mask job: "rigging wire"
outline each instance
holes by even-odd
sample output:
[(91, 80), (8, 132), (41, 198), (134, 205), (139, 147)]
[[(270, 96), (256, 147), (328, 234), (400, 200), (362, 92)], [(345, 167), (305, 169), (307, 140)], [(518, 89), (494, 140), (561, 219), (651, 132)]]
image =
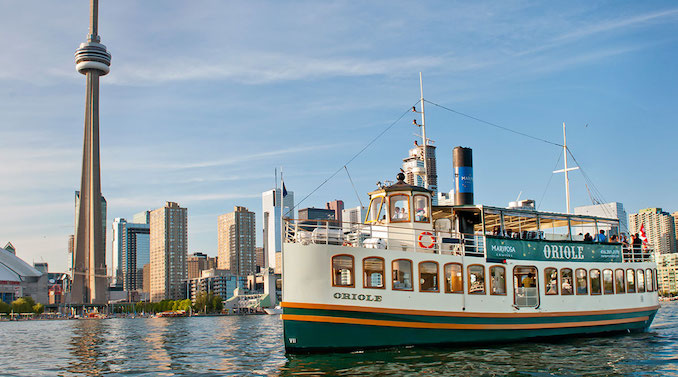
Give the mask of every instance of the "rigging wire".
[(412, 111), (411, 108), (421, 101), (417, 100), (413, 105), (408, 107), (406, 111), (396, 120), (383, 130), (360, 150), (349, 159), (343, 166), (338, 169), (308, 194), (304, 198), (291, 208), (284, 216), (288, 215), (303, 202), (334, 177), (368, 148), (403, 118)]
[(350, 175), (346, 165), (344, 165), (344, 168), (352, 185), (352, 186), (362, 208), (363, 206), (363, 204), (360, 198), (360, 196), (358, 192)]
[(454, 113), (477, 121), (494, 127), (526, 137), (546, 143), (557, 146), (562, 148), (564, 145), (557, 143), (538, 137), (531, 135), (518, 131), (481, 119), (468, 114), (463, 113), (458, 111), (436, 103), (432, 102), (428, 100), (424, 99), (424, 101), (432, 105), (439, 107), (443, 109)]
[(558, 157), (557, 161), (552, 170), (552, 173), (548, 181), (544, 191), (539, 201), (537, 207), (537, 211), (540, 208), (542, 203), (550, 184), (553, 177), (555, 173), (553, 173), (558, 166), (559, 163), (562, 157), (562, 153), (558, 152)]

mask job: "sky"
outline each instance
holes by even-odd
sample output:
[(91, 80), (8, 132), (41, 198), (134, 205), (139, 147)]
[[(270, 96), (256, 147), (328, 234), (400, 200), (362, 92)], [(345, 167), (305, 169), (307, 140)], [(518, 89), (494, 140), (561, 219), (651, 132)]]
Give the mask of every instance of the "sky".
[[(299, 207), (323, 207), (325, 202), (340, 198), (349, 207), (365, 204), (377, 181), (393, 180), (419, 131), (412, 123), (415, 114), (402, 115), (420, 100), (419, 71), (423, 74), (427, 135), (437, 147), (439, 189), (446, 192), (452, 189), (452, 149), (459, 145), (473, 148), (476, 203), (503, 206), (518, 197), (534, 199), (541, 210), (565, 212), (564, 176), (551, 172), (563, 166), (561, 147), (505, 131), (446, 110), (433, 103), (554, 143), (562, 143), (562, 122), (567, 124), (568, 145), (589, 181), (579, 172), (570, 173), (572, 206), (591, 205), (590, 191), (606, 201), (621, 201), (629, 214), (650, 206), (677, 212), (675, 156), (678, 103), (678, 4), (671, 1), (470, 2), (456, 1), (368, 1), (120, 1), (100, 0), (99, 33), (112, 56), (111, 73), (101, 79), (100, 115), (102, 192), (108, 202), (107, 248), (110, 261), (112, 220), (175, 201), (188, 209), (189, 251), (217, 255), (217, 217), (240, 205), (257, 213), (258, 242), (261, 246), (261, 193), (275, 186), (274, 169), (283, 169), (287, 189), (294, 192)], [(0, 0), (0, 231), (0, 247), (11, 241), (26, 262), (48, 261), (51, 271), (67, 270), (67, 241), (74, 228), (74, 191), (79, 189), (85, 102), (85, 78), (74, 70), (73, 52), (87, 37), (89, 1), (48, 2)], [(312, 194), (308, 195), (390, 125), (394, 125), (346, 167), (360, 195), (356, 195), (344, 170)]]

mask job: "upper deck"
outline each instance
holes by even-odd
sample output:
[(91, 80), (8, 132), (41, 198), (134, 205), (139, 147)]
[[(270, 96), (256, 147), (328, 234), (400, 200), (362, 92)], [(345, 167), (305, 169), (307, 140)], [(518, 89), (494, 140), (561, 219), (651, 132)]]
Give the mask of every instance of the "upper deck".
[[(591, 216), (538, 211), (530, 209), (505, 208), (481, 205), (431, 206), (431, 191), (421, 187), (408, 185), (401, 181), (370, 193), (371, 199), (364, 223), (339, 222), (331, 220), (300, 220), (286, 219), (284, 242), (341, 245), (351, 247), (484, 257), (488, 262), (508, 259), (586, 262), (640, 262), (652, 260), (652, 249), (630, 246), (619, 241), (621, 233), (618, 219)], [(600, 230), (604, 233), (605, 239), (601, 239)]]

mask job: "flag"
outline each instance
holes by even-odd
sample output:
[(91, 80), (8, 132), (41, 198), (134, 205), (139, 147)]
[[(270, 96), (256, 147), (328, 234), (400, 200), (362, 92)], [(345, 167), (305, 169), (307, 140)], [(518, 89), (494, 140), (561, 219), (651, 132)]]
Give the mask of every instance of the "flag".
[(643, 242), (644, 245), (647, 245), (648, 243), (648, 242), (645, 231), (644, 224), (645, 223), (642, 223), (639, 231), (640, 233), (640, 237)]

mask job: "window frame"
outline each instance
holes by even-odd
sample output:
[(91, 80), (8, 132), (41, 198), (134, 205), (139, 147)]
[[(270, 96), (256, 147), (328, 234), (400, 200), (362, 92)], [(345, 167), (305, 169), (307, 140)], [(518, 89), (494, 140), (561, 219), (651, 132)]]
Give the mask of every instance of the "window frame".
[[(614, 270), (607, 268), (609, 269), (603, 269), (601, 273), (602, 293), (605, 295), (611, 295), (615, 294), (615, 279)], [(611, 293), (608, 293), (605, 288), (605, 271), (609, 271), (611, 273), (612, 281), (612, 289)]]
[[(418, 267), (417, 271), (418, 271), (419, 282), (418, 287), (419, 287), (418, 291), (422, 293), (440, 293), (440, 281), (439, 277), (440, 277), (439, 263), (435, 261), (431, 260), (426, 260), (418, 263)], [(422, 290), (421, 273), (421, 266), (425, 263), (431, 263), (435, 264), (436, 268), (436, 279), (437, 283), (436, 286), (436, 290)]]
[(415, 223), (431, 223), (432, 219), (431, 214), (431, 200), (429, 196), (422, 194), (415, 194), (413, 195), (412, 196), (412, 202), (413, 210), (416, 211), (416, 208), (414, 208), (414, 204), (416, 203), (416, 198), (419, 197), (423, 197), (426, 201), (426, 211), (428, 220), (426, 221), (417, 221), (416, 218), (416, 212), (412, 218), (413, 218)]
[[(637, 293), (644, 293), (646, 292), (645, 279), (645, 275), (644, 270), (641, 268), (636, 270), (636, 287)], [(642, 288), (642, 292), (641, 290), (641, 286), (640, 281), (641, 283), (641, 276), (642, 278), (642, 283), (643, 281)]]
[[(355, 288), (355, 279), (356, 281), (355, 272), (355, 259), (353, 255), (347, 254), (336, 254), (331, 257), (331, 269), (332, 283), (332, 287), (347, 288)], [(351, 276), (352, 284), (350, 285), (337, 285), (335, 280), (334, 265), (334, 259), (338, 257), (342, 257), (343, 256), (350, 257), (352, 266), (351, 272)]]
[[(538, 308), (541, 304), (541, 295), (539, 289), (539, 268), (534, 265), (514, 265), (512, 273), (513, 289), (513, 305), (516, 307), (534, 308)], [(534, 287), (537, 291), (536, 290), (537, 306), (518, 306), (518, 297), (516, 293), (518, 288), (525, 288), (524, 286), (520, 287), (515, 283), (517, 282), (516, 275), (516, 269), (533, 269), (535, 274), (534, 279)], [(518, 283), (522, 285), (522, 280)]]
[(381, 203), (378, 209), (378, 216), (381, 215), (381, 210), (383, 207), (385, 201), (386, 203), (386, 196), (384, 195), (377, 195), (372, 197), (368, 206), (368, 209), (364, 223), (366, 224), (370, 223), (374, 223), (380, 221), (380, 220), (377, 216), (377, 220), (367, 220), (370, 218), (372, 206), (373, 201), (378, 198), (381, 198)]
[[(386, 270), (385, 261), (384, 257), (374, 256), (363, 257), (362, 262), (363, 285), (363, 288), (368, 289), (386, 289), (386, 285), (384, 281), (385, 274)], [(367, 286), (367, 277), (365, 274), (366, 270), (365, 265), (365, 261), (368, 259), (378, 259), (382, 261), (383, 268), (382, 271), (382, 287), (377, 287)]]
[[(413, 263), (411, 259), (403, 258), (399, 258), (391, 261), (391, 273), (392, 271), (391, 278), (391, 290), (396, 291), (414, 291), (413, 267)], [(410, 262), (410, 272), (411, 284), (411, 288), (408, 289), (404, 288), (396, 288), (394, 283), (395, 283), (393, 276), (393, 274), (395, 271), (393, 267), (394, 267), (394, 263), (401, 260)]]
[[(559, 272), (557, 268), (553, 267), (545, 267), (544, 270), (544, 281), (545, 295), (559, 295), (560, 291), (559, 287), (561, 279), (559, 279)], [(547, 270), (555, 270), (556, 274), (556, 292), (554, 293), (548, 293), (549, 287), (549, 281), (547, 281), (547, 278), (550, 278), (550, 274), (547, 273)]]
[[(626, 289), (627, 293), (637, 293), (635, 278), (635, 270), (633, 269), (626, 269)], [(631, 283), (628, 278), (629, 276), (628, 272), (630, 271), (632, 272), (633, 280)], [(633, 284), (633, 288), (631, 291), (630, 286), (632, 284)]]
[[(469, 295), (486, 295), (487, 293), (486, 281), (485, 266), (482, 264), (472, 264), (467, 266), (467, 291)], [(483, 288), (482, 292), (471, 292), (471, 282), (470, 275), (471, 277), (470, 268), (475, 266), (479, 266), (482, 268), (483, 274)]]
[[(588, 275), (588, 271), (584, 268), (578, 268), (576, 269), (575, 270), (574, 278), (575, 284), (575, 288), (574, 290), (576, 295), (589, 295), (588, 288), (589, 282)], [(578, 271), (584, 271), (585, 275), (583, 279), (584, 279), (586, 284), (585, 285), (587, 292), (585, 293), (579, 293), (579, 284), (578, 280), (579, 278), (577, 274)]]
[[(568, 296), (575, 295), (576, 289), (574, 270), (571, 268), (561, 268), (559, 272), (560, 272), (560, 295), (563, 296)], [(563, 271), (565, 271), (566, 270), (570, 272), (571, 286), (571, 293), (563, 293), (562, 285), (564, 280), (563, 277)]]
[[(394, 193), (387, 196), (388, 198), (388, 215), (389, 223), (409, 223), (411, 220), (411, 202), (410, 204), (411, 195), (410, 195), (406, 193)], [(407, 219), (399, 220), (394, 221), (391, 212), (391, 198), (395, 196), (406, 196), (407, 198), (407, 203), (408, 215)]]
[[(645, 278), (646, 292), (653, 292), (655, 291), (653, 273), (651, 268), (647, 268), (645, 271)], [(650, 278), (648, 278), (648, 271), (649, 273)], [(649, 284), (647, 283), (652, 282)]]
[[(595, 268), (588, 270), (589, 294), (592, 295), (602, 295), (603, 290), (602, 283), (602, 274), (600, 269)], [(593, 290), (593, 281), (591, 277), (593, 271), (596, 271), (598, 275), (599, 292), (595, 293)]]
[[(445, 279), (445, 286), (444, 293), (455, 294), (464, 294), (464, 268), (462, 263), (455, 262), (451, 262), (443, 265), (443, 275)], [(448, 290), (447, 280), (446, 269), (448, 265), (451, 266), (451, 265), (455, 265), (459, 266), (459, 269), (461, 277), (461, 290), (457, 291), (454, 291)]]
[[(615, 291), (615, 294), (627, 294), (626, 275), (625, 270), (622, 268), (618, 268), (614, 270)], [(622, 272), (622, 285), (623, 291), (619, 293), (617, 282), (617, 274), (618, 270)]]
[[(492, 265), (488, 267), (488, 274), (490, 278), (489, 281), (489, 291), (490, 295), (501, 296), (507, 296), (506, 272), (506, 268), (502, 265)], [(504, 293), (493, 293), (493, 288), (494, 288), (492, 276), (492, 269), (494, 268), (500, 268), (503, 270), (504, 284)]]

